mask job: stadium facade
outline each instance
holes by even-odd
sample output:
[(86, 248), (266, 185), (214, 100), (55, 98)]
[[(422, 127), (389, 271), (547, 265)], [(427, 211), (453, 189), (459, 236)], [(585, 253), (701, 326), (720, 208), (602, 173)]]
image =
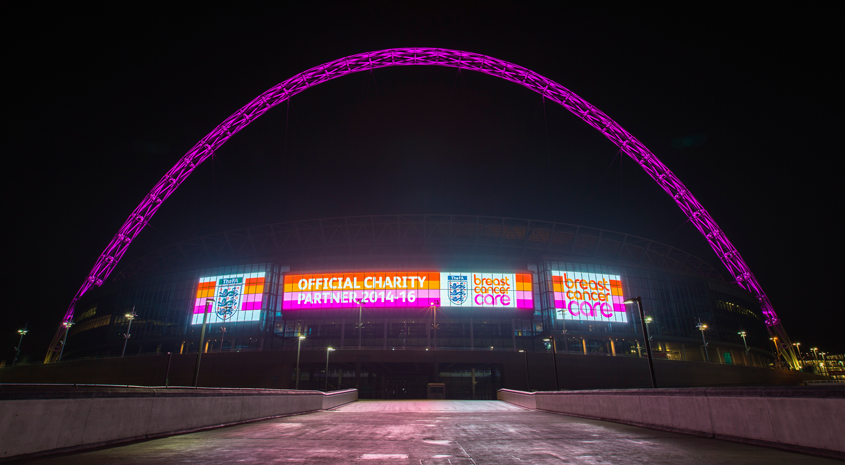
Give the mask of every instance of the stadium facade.
[[(126, 355), (157, 353), (197, 353), (203, 318), (208, 322), (203, 353), (240, 352), (245, 359), (255, 352), (296, 351), (303, 335), (302, 350), (367, 351), (368, 359), (334, 368), (333, 387), (359, 387), (364, 398), (374, 382), (392, 380), (417, 393), (429, 382), (453, 383), (452, 393), (469, 384), (495, 390), (509, 374), (496, 359), (522, 351), (632, 358), (644, 357), (645, 346), (636, 305), (624, 305), (624, 299), (641, 296), (654, 357), (671, 361), (768, 367), (774, 362), (761, 308), (753, 295), (728, 282), (708, 263), (675, 247), (627, 234), (568, 224), (506, 218), (442, 215), (388, 215), (289, 222), (218, 233), (175, 244), (130, 263), (100, 288), (85, 294), (67, 340), (64, 358), (120, 356), (129, 322), (125, 315), (135, 310)], [(454, 363), (440, 363), (434, 374), (420, 369), (411, 352), (438, 350), (458, 354)], [(322, 388), (326, 370), (313, 363), (300, 374), (301, 387)]]

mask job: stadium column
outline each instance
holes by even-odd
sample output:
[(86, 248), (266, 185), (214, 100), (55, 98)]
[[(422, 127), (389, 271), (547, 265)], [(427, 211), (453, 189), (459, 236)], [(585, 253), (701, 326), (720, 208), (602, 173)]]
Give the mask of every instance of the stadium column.
[(514, 351), (518, 351), (515, 338), (515, 321), (513, 318), (511, 321), (511, 332), (513, 349)]
[(386, 317), (384, 320), (384, 331), (383, 346), (383, 350), (386, 350), (387, 348), (387, 329), (388, 321)]
[(341, 319), (341, 327), (340, 340), (340, 344), (339, 348), (342, 349), (344, 348), (345, 338), (345, 319)]
[(474, 331), (473, 320), (474, 319), (470, 318), (470, 349), (474, 351)]

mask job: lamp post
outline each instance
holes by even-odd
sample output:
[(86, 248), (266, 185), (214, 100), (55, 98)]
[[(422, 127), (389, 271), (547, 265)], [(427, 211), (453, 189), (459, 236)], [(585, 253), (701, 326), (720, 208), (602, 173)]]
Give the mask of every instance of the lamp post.
[(12, 366), (14, 366), (19, 357), (23, 337), (28, 333), (28, 322), (23, 329), (19, 329), (18, 332), (21, 335), (18, 346), (16, 348), (16, 354), (13, 360)]
[(801, 353), (800, 348), (801, 343), (800, 342), (798, 343), (793, 343), (793, 347), (794, 345), (797, 349), (799, 354), (800, 366), (804, 367), (803, 366), (803, 357)]
[(742, 337), (744, 343), (745, 349), (745, 353), (748, 354), (749, 350), (746, 340), (746, 331), (742, 330), (737, 333), (738, 334)]
[(709, 364), (710, 360), (709, 357), (708, 344), (705, 339), (704, 332), (707, 328), (708, 326), (700, 321), (699, 317), (699, 321), (696, 326), (701, 332), (706, 360)]
[(124, 357), (128, 341), (131, 336), (131, 325), (133, 321), (137, 316), (134, 309), (134, 305), (131, 312), (124, 315), (129, 320), (129, 324), (126, 332), (124, 336), (125, 341), (121, 357)]
[(642, 328), (644, 336), (646, 349), (649, 368), (652, 385), (653, 388), (656, 388), (656, 380), (654, 370), (652, 355), (649, 338), (648, 337), (646, 323), (644, 313), (641, 302), (641, 297), (637, 297), (628, 299), (623, 302), (625, 304), (637, 303)]
[(530, 387), (530, 380), (528, 364), (527, 359), (527, 353), (523, 348), (518, 351), (524, 354), (526, 373), (527, 392), (531, 392)]
[(551, 336), (547, 339), (542, 339), (546, 342), (550, 342), (552, 347), (553, 353), (553, 359), (555, 379), (556, 390), (560, 391), (558, 376), (558, 372), (556, 360), (556, 342), (554, 336), (549, 335)]
[(222, 350), (225, 339), (225, 333), (227, 330), (228, 329), (224, 326), (222, 326), (218, 331), (222, 333), (221, 338), (221, 342), (219, 352), (223, 353), (222, 352)]
[(58, 361), (60, 362), (62, 357), (64, 348), (66, 344), (67, 337), (71, 326), (75, 324), (72, 320), (62, 322), (62, 326), (65, 327), (65, 333), (63, 338), (59, 356)]
[(649, 325), (653, 320), (654, 319), (650, 316), (646, 316), (645, 319), (645, 325), (646, 335), (648, 339), (649, 343), (649, 348), (652, 340), (652, 338), (650, 335), (650, 330)]
[(330, 352), (336, 350), (331, 347), (328, 347), (326, 353), (326, 359), (325, 380), (325, 386), (324, 391), (328, 391), (328, 378), (329, 374), (328, 372), (329, 360), (329, 356)]
[(363, 299), (355, 301), (358, 305), (359, 315), (359, 321), (355, 326), (358, 330), (359, 334), (358, 343), (358, 349), (361, 350), (362, 340), (362, 332), (363, 326), (362, 319)]
[(198, 379), (201, 361), (201, 357), (203, 350), (204, 337), (206, 332), (207, 318), (211, 308), (211, 306), (214, 302), (214, 299), (208, 298), (206, 301), (206, 305), (205, 310), (203, 314), (203, 320), (199, 342), (197, 359), (195, 367), (194, 376), (194, 387), (198, 387)]
[(434, 343), (434, 349), (437, 350), (437, 330), (439, 326), (436, 322), (436, 309), (439, 305), (439, 300), (431, 301), (430, 307), (432, 311), (433, 315), (433, 321), (432, 328), (434, 331), (433, 339)]
[(300, 376), (300, 356), (301, 344), (305, 337), (305, 336), (299, 334), (298, 340), (297, 359), (296, 368), (296, 372), (295, 389), (298, 389)]
[(774, 366), (777, 368), (781, 367), (780, 366), (780, 348), (778, 342), (778, 336), (774, 336), (769, 338), (769, 339), (772, 343), (775, 349), (775, 353), (773, 353), (774, 357), (775, 357)]

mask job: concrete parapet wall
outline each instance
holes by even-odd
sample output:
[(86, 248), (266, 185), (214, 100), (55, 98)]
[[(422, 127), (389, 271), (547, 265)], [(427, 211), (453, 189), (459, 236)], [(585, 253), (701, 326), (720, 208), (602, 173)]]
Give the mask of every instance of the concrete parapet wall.
[(845, 458), (845, 386), (819, 387), (759, 387), (737, 388), (643, 389), (621, 390), (537, 392), (532, 393), (502, 389), (497, 398), (523, 407), (590, 418), (612, 421), (658, 429), (758, 444), (838, 458)]
[(358, 389), (347, 389), (349, 390), (335, 391), (324, 393), (322, 400), (322, 409), (329, 409), (352, 402), (357, 401), (358, 399)]
[(357, 389), (331, 392), (261, 389), (157, 388), (69, 385), (15, 386), (3, 385), (0, 392), (0, 460), (27, 455), (64, 451), (148, 438), (330, 408), (357, 400)]
[(500, 389), (497, 393), (497, 399), (503, 401), (531, 409), (536, 409), (535, 393), (524, 392), (506, 389)]

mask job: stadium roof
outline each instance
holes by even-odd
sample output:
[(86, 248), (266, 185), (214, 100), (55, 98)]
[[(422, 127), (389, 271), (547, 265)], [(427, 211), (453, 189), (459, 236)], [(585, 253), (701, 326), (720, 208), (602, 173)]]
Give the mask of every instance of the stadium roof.
[(652, 266), (723, 280), (721, 274), (704, 260), (669, 245), (629, 234), (576, 225), (535, 220), (480, 216), (419, 214), (415, 215), (387, 215), (357, 216), (294, 221), (238, 229), (206, 235), (176, 243), (145, 255), (132, 262), (115, 274), (114, 279), (120, 280), (143, 274), (183, 269), (201, 262), (269, 258), (276, 260), (291, 260), (322, 257), (404, 254), (487, 254), (530, 259), (550, 255), (563, 255), (575, 258), (581, 257)]

